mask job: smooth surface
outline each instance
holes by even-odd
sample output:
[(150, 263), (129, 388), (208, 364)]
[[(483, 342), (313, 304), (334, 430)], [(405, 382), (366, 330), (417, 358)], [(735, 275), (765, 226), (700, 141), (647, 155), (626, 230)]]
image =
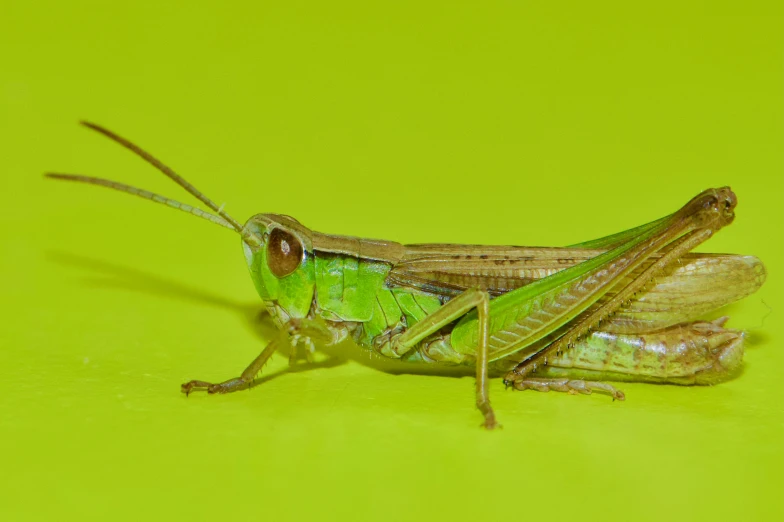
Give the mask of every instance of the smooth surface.
[[(546, 10), (517, 2), (376, 4), (256, 3), (63, 2), (35, 3), (5, 0), (0, 7), (0, 195), (0, 271), (3, 275), (0, 369), (0, 519), (5, 520), (413, 520), (782, 520), (782, 140), (782, 14), (779, 2), (685, 4), (630, 8), (628, 2), (555, 4)], [(755, 254), (767, 262), (770, 277), (761, 292), (729, 308), (730, 326), (749, 330), (745, 370), (739, 379), (710, 389), (624, 384), (625, 404), (604, 398), (506, 391), (494, 380), (490, 394), (504, 430), (485, 434), (473, 404), (473, 378), (398, 374), (346, 346), (338, 358), (306, 371), (288, 371), (286, 356), (276, 355), (253, 391), (218, 397), (180, 395), (179, 384), (190, 379), (222, 379), (238, 375), (274, 332), (256, 319), (261, 307), (248, 276), (237, 236), (207, 223), (127, 196), (41, 179), (45, 170), (108, 176), (192, 203), (186, 193), (113, 143), (75, 124), (81, 118), (97, 121), (149, 148), (242, 221), (255, 212), (286, 212), (316, 230), (415, 242), (565, 245), (629, 228), (672, 212), (703, 188), (730, 184), (739, 197), (736, 221), (702, 250)]]

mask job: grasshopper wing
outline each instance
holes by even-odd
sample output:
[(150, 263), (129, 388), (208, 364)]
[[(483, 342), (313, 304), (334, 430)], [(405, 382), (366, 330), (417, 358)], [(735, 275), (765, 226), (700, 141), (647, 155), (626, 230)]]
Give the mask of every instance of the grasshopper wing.
[[(484, 288), (493, 296), (498, 296), (559, 272), (602, 254), (605, 250), (571, 247), (563, 248), (429, 244), (425, 245), (407, 245), (404, 257), (389, 274), (388, 285), (434, 294), (448, 299), (470, 288)], [(679, 323), (693, 321), (707, 313), (752, 294), (765, 282), (766, 269), (758, 257), (727, 254), (687, 254), (668, 268), (644, 291), (639, 294), (627, 305), (602, 324), (601, 330), (618, 333), (642, 333), (658, 330)], [(626, 280), (634, 277), (652, 263), (654, 257), (632, 273)], [(611, 289), (607, 294), (610, 298), (614, 293)]]

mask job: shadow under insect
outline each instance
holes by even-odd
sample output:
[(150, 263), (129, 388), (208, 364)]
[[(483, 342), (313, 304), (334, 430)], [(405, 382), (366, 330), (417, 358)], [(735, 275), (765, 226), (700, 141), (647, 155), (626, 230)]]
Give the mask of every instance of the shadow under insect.
[[(83, 285), (95, 288), (141, 293), (157, 297), (172, 299), (230, 310), (240, 316), (245, 327), (263, 343), (284, 336), (275, 326), (260, 302), (249, 303), (238, 301), (171, 279), (107, 261), (61, 251), (47, 253), (47, 259), (58, 265), (81, 269), (89, 274), (80, 280)], [(300, 361), (283, 369), (259, 375), (249, 387), (254, 387), (286, 374), (298, 373), (315, 369), (337, 367), (351, 360), (386, 373), (449, 376), (459, 377), (473, 374), (471, 368), (432, 365), (424, 366), (386, 358), (362, 349), (349, 339), (333, 346), (315, 345), (322, 356), (313, 361)], [(292, 349), (288, 343), (280, 343), (279, 354), (289, 358)]]

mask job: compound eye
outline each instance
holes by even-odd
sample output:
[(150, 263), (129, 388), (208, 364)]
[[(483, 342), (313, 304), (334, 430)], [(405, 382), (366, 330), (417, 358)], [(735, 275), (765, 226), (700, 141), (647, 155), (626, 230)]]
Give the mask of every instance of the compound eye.
[(270, 270), (277, 278), (282, 278), (294, 272), (302, 261), (303, 253), (303, 247), (300, 241), (293, 235), (280, 228), (274, 228), (270, 234), (267, 245), (267, 263)]

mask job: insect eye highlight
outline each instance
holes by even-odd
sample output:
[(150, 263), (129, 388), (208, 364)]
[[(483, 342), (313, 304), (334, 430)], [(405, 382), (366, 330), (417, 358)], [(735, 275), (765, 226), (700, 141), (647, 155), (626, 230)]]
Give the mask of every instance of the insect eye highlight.
[(303, 247), (301, 242), (293, 235), (280, 228), (276, 228), (271, 231), (267, 244), (267, 264), (271, 272), (278, 278), (284, 277), (294, 272), (302, 261), (303, 253)]

